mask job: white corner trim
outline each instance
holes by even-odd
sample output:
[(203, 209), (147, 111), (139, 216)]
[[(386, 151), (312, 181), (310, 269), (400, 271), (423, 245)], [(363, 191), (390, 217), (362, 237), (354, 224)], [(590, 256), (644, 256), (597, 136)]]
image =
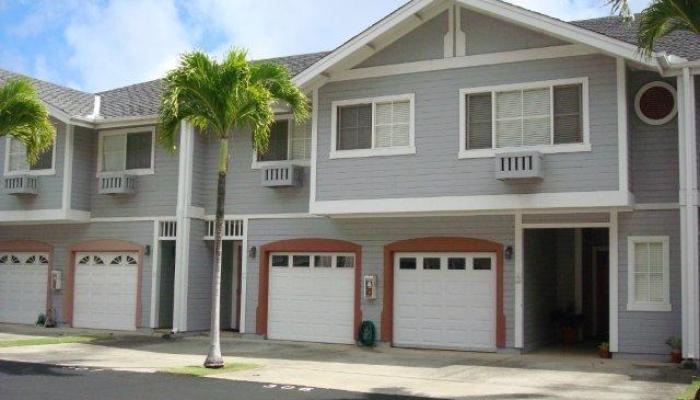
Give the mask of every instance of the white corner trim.
[[(415, 93), (405, 94), (336, 101), (331, 102), (331, 146), (329, 155), (329, 159), (354, 158), (358, 158), (380, 156), (388, 156), (416, 154), (415, 141)], [(338, 107), (357, 105), (359, 104), (371, 104), (372, 108), (372, 148), (368, 149), (341, 150), (337, 150), (337, 139)], [(409, 117), (409, 146), (380, 148), (375, 146), (375, 121), (376, 107), (377, 103), (394, 102), (400, 101), (409, 101), (410, 116)]]
[(62, 196), (62, 208), (65, 210), (71, 209), (72, 205), (72, 185), (74, 153), (74, 126), (69, 124), (66, 128), (63, 175)]
[(619, 346), (618, 317), (619, 305), (619, 287), (618, 282), (619, 276), (618, 272), (619, 260), (619, 219), (617, 210), (610, 211), (609, 243), (609, 333), (609, 343), (611, 352), (619, 352)]
[(623, 58), (619, 57), (616, 60), (616, 82), (618, 125), (618, 158), (619, 170), (618, 174), (619, 184), (619, 191), (629, 191), (629, 174), (628, 157), (629, 153), (628, 142), (628, 124), (627, 83), (627, 76), (626, 63)]
[[(626, 307), (627, 311), (639, 311), (662, 312), (672, 311), (670, 300), (670, 255), (669, 250), (670, 238), (667, 236), (629, 236), (627, 239), (627, 246), (628, 250), (627, 259), (627, 291), (628, 295)], [(663, 270), (664, 302), (648, 302), (636, 301), (634, 297), (635, 289), (635, 283), (634, 276), (636, 272), (635, 255), (635, 246), (640, 243), (661, 243), (663, 251)]]
[(576, 192), (554, 193), (520, 194), (467, 196), (445, 196), (409, 198), (365, 199), (321, 201), (317, 200), (311, 204), (310, 213), (320, 215), (338, 216), (358, 214), (407, 213), (454, 212), (496, 210), (500, 211), (551, 208), (606, 207), (624, 207), (633, 205), (633, 196), (629, 193), (614, 191), (601, 191), (597, 192)]
[(319, 92), (318, 88), (314, 88), (312, 96), (312, 125), (311, 140), (312, 144), (310, 166), (310, 186), (309, 209), (316, 199), (317, 162), (318, 146), (318, 118), (319, 114), (318, 110), (319, 104)]
[(522, 212), (518, 211), (515, 214), (515, 241), (514, 245), (515, 249), (514, 253), (515, 273), (515, 290), (514, 335), (514, 347), (522, 349), (524, 345), (524, 282), (525, 278), (524, 273), (524, 232)]
[[(155, 172), (155, 157), (156, 139), (155, 126), (147, 126), (145, 127), (138, 127), (108, 130), (103, 130), (98, 132), (98, 142), (97, 155), (96, 176), (99, 177), (103, 174), (108, 174), (116, 172), (124, 172), (133, 175), (153, 175)], [(108, 136), (124, 135), (138, 132), (150, 132), (152, 137), (151, 144), (151, 167), (143, 169), (135, 169), (120, 171), (102, 171), (103, 144), (104, 138)], [(126, 148), (127, 144), (125, 139), (125, 147), (124, 152), (125, 162), (126, 164)]]
[(478, 55), (460, 56), (448, 58), (379, 66), (352, 69), (332, 74), (329, 81), (341, 81), (372, 78), (412, 73), (464, 68), (513, 63), (597, 54), (597, 50), (584, 45), (562, 45), (541, 48), (518, 50)]
[[(635, 112), (638, 118), (645, 123), (649, 125), (656, 126), (664, 125), (670, 122), (678, 113), (678, 98), (676, 89), (668, 83), (663, 81), (652, 81), (642, 86), (636, 93), (634, 102)], [(656, 120), (648, 117), (641, 111), (641, 99), (646, 91), (656, 87), (664, 88), (672, 94), (673, 100), (673, 107), (671, 112), (666, 117)]]

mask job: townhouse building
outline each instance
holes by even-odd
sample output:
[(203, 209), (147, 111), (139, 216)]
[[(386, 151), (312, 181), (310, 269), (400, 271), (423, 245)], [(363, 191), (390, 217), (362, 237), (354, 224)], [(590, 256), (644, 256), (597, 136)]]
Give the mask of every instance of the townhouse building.
[[(249, 131), (235, 132), (227, 194), (222, 295), (222, 327), (271, 339), (354, 344), (362, 320), (376, 324), (380, 340), (396, 346), (481, 351), (531, 351), (555, 342), (569, 327), (578, 340), (606, 341), (617, 356), (667, 355), (667, 337), (683, 337), (685, 358), (700, 359), (700, 278), (698, 271), (697, 103), (700, 37), (680, 31), (660, 41), (654, 55), (642, 58), (636, 47), (636, 30), (613, 17), (565, 22), (496, 0), (413, 0), (332, 51), (273, 59), (287, 66), (312, 103), (312, 118), (297, 125), (280, 105), (266, 155), (253, 153)], [(156, 143), (160, 80), (97, 93), (85, 93), (34, 79), (58, 131), (55, 144), (34, 167), (26, 165), (23, 146), (9, 138), (0, 140), (3, 192), (0, 198), (0, 322), (32, 323), (49, 309), (61, 324), (84, 328), (127, 330), (163, 328), (179, 332), (208, 330), (216, 176), (217, 142), (183, 123), (175, 155)], [(17, 75), (0, 70), (0, 81)]]

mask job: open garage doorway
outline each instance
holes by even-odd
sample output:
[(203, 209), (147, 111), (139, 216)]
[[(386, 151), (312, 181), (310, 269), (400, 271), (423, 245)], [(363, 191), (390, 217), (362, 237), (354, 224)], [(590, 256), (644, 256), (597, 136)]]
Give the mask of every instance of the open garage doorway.
[(576, 228), (542, 229), (538, 228), (524, 230), (524, 351), (529, 352), (547, 347), (583, 353), (596, 353), (599, 344), (608, 342), (609, 334), (609, 233), (607, 228)]

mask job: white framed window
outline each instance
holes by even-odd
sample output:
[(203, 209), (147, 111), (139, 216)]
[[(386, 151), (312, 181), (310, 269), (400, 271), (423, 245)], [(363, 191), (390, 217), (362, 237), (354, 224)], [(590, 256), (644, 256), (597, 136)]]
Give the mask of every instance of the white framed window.
[(38, 161), (33, 165), (29, 165), (26, 156), (26, 147), (22, 142), (9, 136), (6, 138), (5, 149), (4, 176), (28, 174), (31, 175), (55, 175), (55, 140), (53, 145), (43, 153), (39, 157)]
[(415, 154), (415, 94), (402, 95), (340, 101), (332, 102), (331, 141), (330, 159)]
[(252, 169), (258, 169), (267, 166), (293, 161), (297, 164), (307, 166), (309, 165), (311, 149), (311, 129), (308, 123), (296, 124), (291, 115), (278, 116), (270, 128), (270, 137), (268, 151), (264, 154), (259, 154), (253, 151), (253, 158)]
[(154, 173), (155, 139), (155, 127), (141, 128), (135, 128), (105, 131), (99, 132), (98, 147), (98, 155), (97, 170), (98, 176), (105, 173), (122, 172), (126, 172), (136, 175), (146, 175)]
[(352, 269), (355, 265), (355, 255), (351, 253), (334, 253), (320, 252), (316, 253), (276, 252), (270, 254), (269, 261), (270, 267), (275, 268), (306, 269), (320, 269), (324, 270), (333, 269)]
[(464, 89), (460, 90), (460, 141), (459, 158), (478, 158), (493, 157), (499, 152), (525, 150), (529, 149), (547, 153), (590, 151), (589, 122), (588, 78), (583, 78), (567, 79)]
[(671, 311), (670, 294), (670, 275), (669, 236), (636, 236), (628, 238), (628, 296), (627, 311)]

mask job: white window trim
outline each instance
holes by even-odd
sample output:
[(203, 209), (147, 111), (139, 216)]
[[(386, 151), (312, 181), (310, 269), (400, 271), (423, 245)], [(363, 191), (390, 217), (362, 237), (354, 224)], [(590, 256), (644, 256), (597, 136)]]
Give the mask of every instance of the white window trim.
[[(381, 156), (390, 156), (416, 154), (415, 139), (415, 93), (408, 94), (337, 101), (331, 103), (332, 110), (331, 127), (331, 146), (329, 159), (359, 158)], [(390, 102), (409, 101), (410, 114), (409, 123), (409, 145), (400, 147), (375, 148), (375, 121), (376, 103)], [(372, 131), (371, 136), (372, 144), (372, 148), (368, 149), (337, 150), (337, 130), (338, 108), (344, 106), (358, 105), (359, 104), (372, 104)]]
[[(637, 92), (635, 96), (635, 111), (638, 118), (643, 122), (649, 125), (656, 126), (664, 125), (666, 124), (675, 118), (678, 112), (678, 102), (676, 89), (668, 83), (663, 81), (653, 81), (642, 86)], [(641, 98), (646, 91), (655, 87), (660, 87), (669, 90), (673, 97), (674, 102), (672, 111), (666, 117), (657, 120), (649, 118), (642, 113), (641, 108)]]
[[(124, 172), (133, 175), (154, 175), (156, 138), (155, 137), (155, 127), (150, 127), (141, 127), (103, 131), (99, 131), (98, 142), (97, 169), (97, 177), (115, 173)], [(147, 132), (151, 132), (152, 143), (151, 150), (151, 168), (135, 169), (126, 169), (123, 171), (102, 171), (102, 153), (104, 137), (120, 135), (126, 135), (130, 133)]]
[(287, 160), (267, 161), (258, 161), (258, 156), (257, 152), (254, 148), (251, 154), (253, 154), (252, 158), (251, 169), (261, 169), (271, 167), (286, 166), (290, 164), (298, 165), (306, 167), (310, 166), (310, 159), (303, 159), (295, 160), (291, 159), (292, 155), (292, 140), (294, 119), (292, 114), (282, 115), (276, 116), (275, 121), (276, 122), (287, 120), (288, 122), (287, 149)]
[[(331, 267), (321, 267), (318, 269), (327, 270), (331, 269), (354, 270), (357, 266), (356, 254), (352, 253), (324, 252), (270, 252), (268, 264), (270, 268), (278, 269), (285, 268), (294, 270), (303, 269), (316, 269), (315, 260), (314, 256), (332, 256), (332, 263)], [(310, 263), (309, 267), (293, 267), (293, 256), (310, 256)], [(353, 268), (337, 268), (337, 258), (340, 257), (353, 257)], [(284, 267), (280, 266), (273, 266), (272, 264), (273, 256), (287, 256), (288, 258), (287, 266)]]
[[(628, 239), (628, 249), (627, 288), (628, 297), (627, 304), (627, 311), (669, 312), (673, 310), (670, 301), (670, 261), (669, 246), (670, 240), (668, 236), (630, 236)], [(639, 243), (661, 243), (663, 248), (663, 254), (664, 296), (665, 300), (662, 302), (643, 302), (635, 301), (634, 294), (634, 271), (636, 271), (635, 260), (635, 245)]]
[(10, 164), (10, 148), (12, 137), (7, 135), (5, 146), (5, 154), (3, 174), (5, 176), (17, 176), (21, 175), (42, 176), (46, 176), (55, 175), (56, 173), (55, 164), (56, 166), (56, 157), (57, 137), (54, 138), (53, 146), (52, 151), (52, 164), (50, 169), (32, 170), (25, 170), (11, 171), (9, 170)]
[[(582, 152), (591, 152), (589, 114), (589, 81), (587, 77), (579, 77), (581, 78), (553, 80), (491, 86), (468, 88), (460, 89), (459, 94), (459, 146), (458, 159), (492, 158), (501, 153), (516, 151), (538, 151), (544, 154)], [(550, 88), (550, 97), (554, 86), (574, 85), (579, 83), (582, 87), (582, 133), (583, 143), (557, 144), (530, 146), (495, 148), (495, 133), (496, 125), (492, 123), (492, 131), (494, 136), (491, 149), (484, 149), (466, 150), (466, 94), (489, 93), (493, 95), (497, 92), (543, 88)], [(495, 103), (492, 99), (492, 118), (495, 118)], [(554, 107), (550, 104), (550, 117), (553, 116)], [(553, 131), (553, 117), (551, 122)]]

